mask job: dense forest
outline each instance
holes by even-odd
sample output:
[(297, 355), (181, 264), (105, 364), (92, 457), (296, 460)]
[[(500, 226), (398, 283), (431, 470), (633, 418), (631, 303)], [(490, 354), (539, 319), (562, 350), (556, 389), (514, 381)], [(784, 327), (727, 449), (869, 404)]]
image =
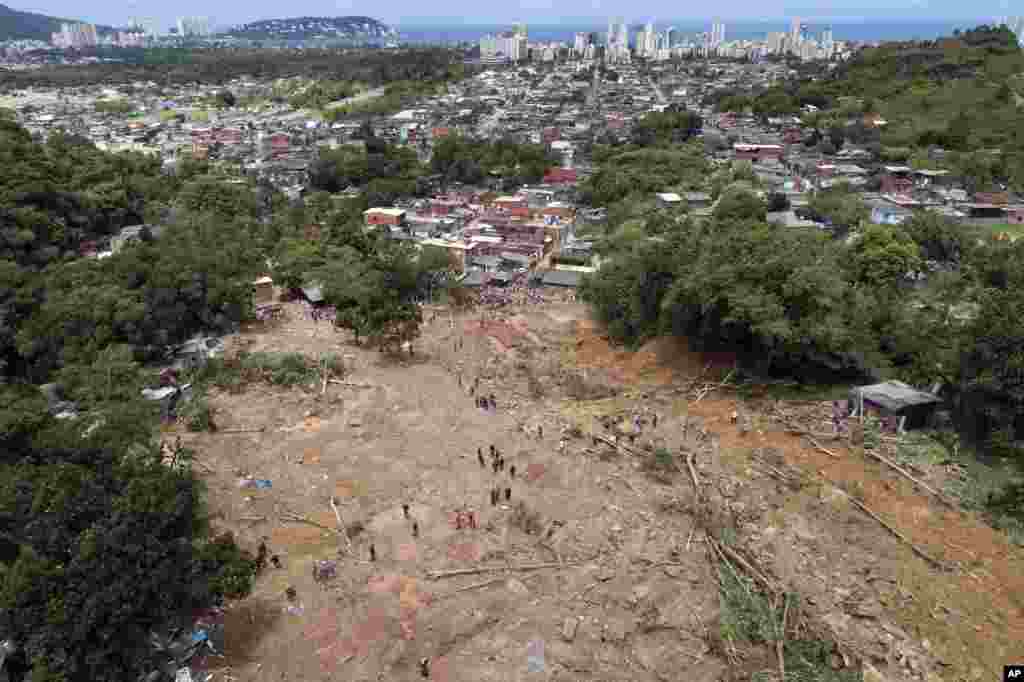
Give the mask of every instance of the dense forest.
[(101, 63), (78, 66), (51, 66), (30, 70), (5, 72), (0, 91), (9, 91), (29, 87), (77, 87), (93, 84), (121, 84), (142, 81), (178, 84), (220, 84), (244, 76), (263, 80), (296, 77), (364, 83), (373, 87), (397, 81), (445, 81), (461, 77), (463, 72), (462, 53), (436, 48), (389, 50), (368, 48), (356, 49), (293, 49), (265, 50), (252, 48), (222, 49), (152, 49), (118, 49), (115, 53), (98, 49), (96, 55), (120, 59), (120, 63)]

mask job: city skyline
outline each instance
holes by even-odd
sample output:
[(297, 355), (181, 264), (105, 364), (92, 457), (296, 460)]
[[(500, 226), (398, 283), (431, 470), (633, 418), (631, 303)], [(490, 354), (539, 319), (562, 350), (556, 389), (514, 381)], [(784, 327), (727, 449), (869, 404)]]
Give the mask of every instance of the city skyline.
[[(916, 0), (896, 10), (879, 0), (867, 0), (876, 4), (863, 5), (849, 0), (832, 0), (808, 7), (778, 6), (777, 11), (770, 11), (771, 4), (740, 0), (716, 4), (714, 16), (676, 16), (679, 8), (662, 0), (653, 0), (647, 4), (629, 6), (629, 15), (640, 17), (662, 17), (658, 24), (677, 22), (773, 22), (799, 16), (806, 22), (841, 24), (881, 21), (902, 22), (929, 21), (963, 21), (967, 23), (993, 23), (999, 17), (1014, 13), (1000, 0), (983, 0), (972, 4), (970, 13), (964, 11), (963, 3), (955, 3), (950, 0)], [(433, 16), (412, 16), (407, 10), (420, 11), (419, 5), (406, 7), (404, 2), (396, 0), (375, 3), (373, 7), (349, 7), (344, 10), (315, 0), (299, 0), (288, 5), (287, 11), (268, 5), (223, 3), (217, 6), (216, 24), (211, 21), (210, 27), (240, 24), (263, 19), (315, 16), (367, 15), (394, 26), (478, 25), (511, 23), (520, 19), (539, 25), (576, 24), (580, 26), (602, 26), (610, 15), (623, 15), (622, 7), (606, 5), (593, 0), (570, 0), (560, 6), (557, 15), (548, 5), (521, 3), (513, 8), (515, 15), (498, 15), (469, 19), (474, 16), (467, 7), (460, 13), (463, 0), (453, 0), (438, 7)], [(179, 17), (209, 15), (209, 5), (195, 0), (182, 0), (171, 7), (151, 0), (127, 3), (93, 3), (83, 13), (83, 5), (72, 0), (50, 0), (14, 8), (64, 17), (83, 23), (117, 26), (126, 26), (131, 18), (139, 15), (153, 18), (163, 31), (176, 26)]]

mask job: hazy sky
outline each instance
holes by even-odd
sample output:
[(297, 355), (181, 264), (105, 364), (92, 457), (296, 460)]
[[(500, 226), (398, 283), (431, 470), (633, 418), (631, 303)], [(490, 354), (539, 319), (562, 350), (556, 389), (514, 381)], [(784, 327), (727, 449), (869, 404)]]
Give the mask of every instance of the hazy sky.
[(518, 21), (537, 24), (578, 23), (582, 18), (600, 25), (608, 15), (623, 16), (628, 20), (644, 20), (652, 17), (660, 20), (713, 19), (708, 10), (718, 12), (717, 17), (726, 20), (778, 20), (799, 16), (811, 21), (821, 17), (835, 22), (894, 19), (920, 20), (967, 19), (983, 21), (1015, 12), (1009, 8), (1021, 3), (1017, 13), (1024, 13), (1024, 3), (1018, 0), (870, 0), (722, 0), (715, 3), (691, 6), (671, 0), (558, 0), (520, 0), (516, 3), (481, 3), (477, 0), (443, 0), (427, 3), (410, 0), (377, 0), (371, 3), (351, 3), (344, 0), (293, 0), (287, 3), (239, 0), (181, 0), (171, 3), (160, 0), (95, 0), (91, 2), (76, 0), (5, 0), (6, 4), (18, 9), (112, 25), (124, 25), (131, 16), (152, 17), (169, 27), (179, 15), (209, 16), (214, 25), (236, 24), (263, 18), (306, 16), (368, 15), (394, 25), (449, 23), (485, 24)]

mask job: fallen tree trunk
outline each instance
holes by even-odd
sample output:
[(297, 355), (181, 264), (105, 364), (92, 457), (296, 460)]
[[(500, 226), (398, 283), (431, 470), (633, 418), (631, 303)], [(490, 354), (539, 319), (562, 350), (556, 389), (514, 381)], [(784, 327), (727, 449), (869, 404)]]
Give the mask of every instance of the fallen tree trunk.
[(948, 507), (952, 509), (958, 509), (957, 505), (948, 499), (938, 491), (913, 476), (905, 469), (895, 462), (882, 455), (865, 448), (864, 453), (868, 456), (887, 465), (913, 483), (931, 494)]
[(506, 571), (526, 571), (578, 565), (584, 562), (569, 562), (565, 563), (547, 563), (512, 566), (505, 565), (437, 571), (427, 571), (427, 577), (433, 579), (437, 579), (462, 575), (471, 575), (489, 572)]
[(927, 562), (940, 569), (947, 570), (948, 568), (943, 562), (931, 556), (912, 542), (898, 530), (887, 522), (861, 502), (841, 489), (836, 488), (842, 494), (849, 499), (852, 504), (876, 521), (897, 538), (908, 546), (914, 553)]

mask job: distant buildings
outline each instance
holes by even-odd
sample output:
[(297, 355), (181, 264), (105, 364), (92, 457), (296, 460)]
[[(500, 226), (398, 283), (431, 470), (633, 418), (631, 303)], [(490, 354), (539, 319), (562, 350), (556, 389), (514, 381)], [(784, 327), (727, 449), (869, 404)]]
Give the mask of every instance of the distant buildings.
[(789, 37), (789, 45), (791, 51), (796, 52), (799, 50), (799, 46), (802, 41), (803, 35), (803, 27), (800, 17), (792, 19)]
[(82, 48), (93, 47), (97, 45), (99, 41), (96, 29), (94, 25), (82, 23), (65, 23), (61, 25), (61, 31), (51, 35), (53, 45), (60, 48)]
[(715, 21), (713, 24), (710, 40), (712, 47), (716, 48), (725, 43), (726, 28), (724, 23)]
[(148, 38), (155, 38), (160, 34), (157, 20), (150, 18), (145, 18), (135, 17), (129, 20), (128, 27), (134, 33), (141, 33)]
[(501, 33), (497, 35), (490, 34), (483, 36), (480, 40), (481, 60), (485, 63), (519, 62), (525, 59), (528, 53), (528, 45), (527, 28), (525, 24), (515, 24), (513, 31)]
[(178, 34), (183, 37), (205, 37), (210, 35), (209, 21), (207, 17), (182, 17), (177, 20)]
[(618, 23), (613, 20), (609, 20), (607, 37), (606, 38), (606, 46), (605, 59), (609, 62), (630, 62), (630, 55), (629, 36), (628, 29), (624, 21), (620, 19)]
[(1002, 23), (1006, 25), (1016, 36), (1020, 45), (1024, 48), (1024, 16), (1019, 16), (1017, 17), (1010, 17), (1005, 19)]

